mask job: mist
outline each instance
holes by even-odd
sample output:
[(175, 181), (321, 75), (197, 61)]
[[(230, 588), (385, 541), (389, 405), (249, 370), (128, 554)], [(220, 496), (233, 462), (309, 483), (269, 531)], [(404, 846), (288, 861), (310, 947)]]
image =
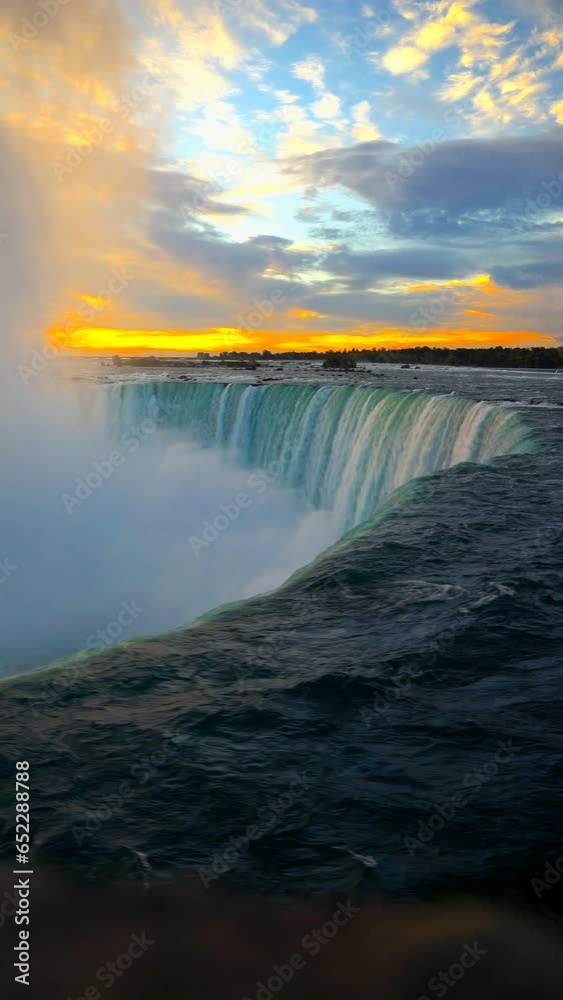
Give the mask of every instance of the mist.
[[(49, 438), (40, 448), (33, 427), (13, 438), (20, 450), (20, 460), (13, 467), (0, 502), (0, 523), (9, 574), (0, 588), (1, 671), (5, 674), (36, 666), (84, 648), (100, 649), (129, 638), (180, 627), (213, 607), (273, 589), (337, 538), (338, 532), (331, 513), (309, 511), (299, 497), (263, 472), (241, 469), (229, 454), (199, 448), (196, 444), (159, 428), (150, 415), (135, 426), (110, 430), (104, 418), (103, 390), (100, 386), (101, 405), (92, 405), (92, 388), (88, 407), (71, 391), (59, 389), (58, 419), (50, 421)], [(4, 451), (2, 463), (11, 461)]]
[[(131, 87), (137, 69), (126, 27), (113, 0), (105, 0), (93, 10), (89, 0), (72, 0), (27, 44), (8, 46), (0, 76), (10, 80), (10, 119), (0, 134), (0, 299), (2, 303), (0, 385), (2, 436), (0, 442), (0, 672), (7, 674), (45, 664), (64, 655), (184, 625), (212, 607), (275, 587), (333, 538), (330, 515), (311, 513), (297, 497), (277, 483), (264, 482), (264, 488), (249, 486), (249, 472), (238, 468), (232, 457), (199, 449), (193, 443), (157, 430), (136, 438), (136, 428), (111, 428), (106, 420), (103, 387), (65, 384), (56, 374), (60, 346), (45, 347), (47, 331), (75, 311), (77, 301), (107, 285), (113, 268), (134, 265), (135, 234), (142, 228), (141, 191), (153, 139), (131, 119), (113, 118), (111, 140), (62, 177), (52, 164), (65, 148), (74, 122), (85, 120), (100, 99), (108, 107)], [(211, 541), (194, 542), (218, 516), (244, 492), (249, 502)], [(31, 5), (0, 0), (0, 25), (6, 33), (16, 31)], [(37, 118), (39, 99), (47, 88), (52, 112), (47, 118)], [(123, 460), (115, 467), (108, 458), (118, 450)]]

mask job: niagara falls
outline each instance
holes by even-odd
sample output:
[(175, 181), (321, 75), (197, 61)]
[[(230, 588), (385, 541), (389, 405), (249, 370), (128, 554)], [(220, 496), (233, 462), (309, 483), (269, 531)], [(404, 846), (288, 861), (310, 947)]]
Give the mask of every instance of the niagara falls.
[(563, 272), (563, 9), (558, 0), (350, 0), (0, 0), (0, 955), (0, 989), (5, 1000), (101, 1000), (109, 991), (125, 1000), (287, 1000), (432, 1000), (554, 1000), (563, 996), (563, 343), (561, 299)]

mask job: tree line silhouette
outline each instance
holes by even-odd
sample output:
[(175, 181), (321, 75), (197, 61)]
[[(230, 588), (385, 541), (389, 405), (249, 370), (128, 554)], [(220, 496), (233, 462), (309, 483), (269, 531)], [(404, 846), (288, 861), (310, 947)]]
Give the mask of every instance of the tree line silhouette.
[(558, 347), (521, 347), (459, 348), (418, 346), (410, 348), (394, 349), (378, 348), (320, 352), (316, 351), (256, 352), (221, 352), (221, 359), (237, 359), (250, 358), (258, 360), (317, 360), (326, 362), (326, 367), (350, 369), (362, 362), (401, 364), (425, 364), (472, 367), (541, 369), (550, 370), (563, 369), (563, 345)]

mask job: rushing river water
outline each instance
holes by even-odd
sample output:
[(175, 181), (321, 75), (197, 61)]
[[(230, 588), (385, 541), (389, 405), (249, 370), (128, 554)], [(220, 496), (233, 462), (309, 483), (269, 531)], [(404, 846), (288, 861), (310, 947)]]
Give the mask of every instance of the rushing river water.
[[(215, 609), (204, 599), (196, 623), (147, 638), (140, 619), (137, 638), (108, 649), (105, 643), (43, 669), (3, 681), (0, 704), (4, 744), (0, 766), (7, 774), (22, 754), (22, 731), (34, 778), (34, 847), (37, 857), (99, 876), (190, 870), (202, 877), (285, 896), (352, 888), (400, 896), (419, 896), (460, 887), (536, 897), (529, 883), (563, 852), (563, 731), (563, 375), (382, 368), (355, 375), (351, 387), (314, 369), (292, 368), (257, 378), (179, 382), (172, 372), (120, 373), (83, 365), (76, 385), (97, 396), (96, 407), (116, 441), (144, 420), (152, 421), (151, 455), (187, 440), (196, 453), (220, 454), (250, 485), (203, 509), (190, 528), (191, 573), (196, 585), (209, 551), (218, 561), (256, 500), (273, 479), (306, 514), (330, 517), (330, 531), (287, 567), (295, 572), (277, 589)], [(113, 547), (107, 578), (119, 572), (119, 552)], [(541, 900), (558, 909), (556, 885)], [(3, 801), (2, 815), (9, 830), (11, 802)]]

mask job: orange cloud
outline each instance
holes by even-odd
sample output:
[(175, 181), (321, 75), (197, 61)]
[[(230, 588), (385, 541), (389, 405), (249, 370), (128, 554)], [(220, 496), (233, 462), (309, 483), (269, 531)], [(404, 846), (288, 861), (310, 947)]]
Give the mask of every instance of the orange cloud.
[(407, 286), (407, 291), (419, 293), (434, 292), (445, 288), (454, 287), (465, 287), (488, 286), (492, 289), (496, 288), (489, 275), (485, 274), (481, 274), (469, 279), (454, 279), (437, 282), (421, 283)]
[(288, 310), (288, 314), (293, 317), (301, 319), (318, 318), (322, 315), (313, 310), (309, 310), (297, 308), (292, 308)]

